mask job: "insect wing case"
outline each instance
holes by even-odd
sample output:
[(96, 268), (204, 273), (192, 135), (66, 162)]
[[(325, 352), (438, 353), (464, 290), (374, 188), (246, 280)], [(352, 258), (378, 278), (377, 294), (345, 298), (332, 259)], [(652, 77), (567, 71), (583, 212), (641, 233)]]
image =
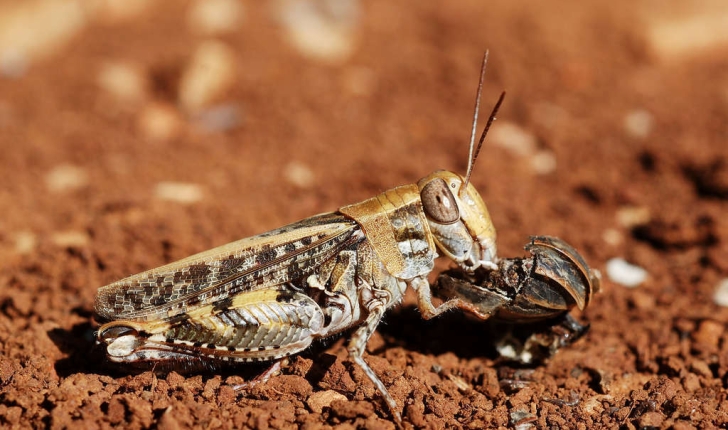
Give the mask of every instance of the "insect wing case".
[(322, 214), (260, 235), (240, 240), (194, 255), (173, 263), (125, 278), (99, 289), (95, 305), (96, 315), (100, 321), (127, 320), (140, 322), (170, 320), (204, 306), (213, 304), (237, 294), (280, 286), (294, 279), (307, 276), (324, 261), (331, 259), (351, 240), (358, 227), (355, 222), (335, 214)]
[(456, 269), (444, 272), (438, 279), (438, 286), (435, 290), (437, 296), (445, 300), (455, 299), (461, 302), (461, 308), (474, 311), (482, 317), (494, 317), (501, 320), (516, 322), (529, 322), (556, 317), (567, 312), (575, 306), (583, 310), (588, 304), (593, 293), (600, 290), (600, 277), (597, 271), (590, 269), (579, 253), (572, 247), (560, 239), (546, 236), (535, 236), (524, 248), (532, 254), (532, 258), (501, 259), (497, 271), (478, 270), (473, 276)]

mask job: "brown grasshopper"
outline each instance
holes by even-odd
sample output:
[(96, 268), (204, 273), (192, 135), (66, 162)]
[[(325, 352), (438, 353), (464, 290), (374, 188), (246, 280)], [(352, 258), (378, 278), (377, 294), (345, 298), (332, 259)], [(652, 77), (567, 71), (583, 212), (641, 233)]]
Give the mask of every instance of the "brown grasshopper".
[(482, 267), (495, 268), (496, 233), (485, 204), (469, 180), (480, 148), (505, 94), (501, 95), (480, 138), (477, 149), (474, 144), (479, 106), (487, 57), (487, 51), (482, 64), (471, 134), (469, 162), (465, 177), (448, 171), (436, 171), (414, 184), (396, 187), (362, 202), (342, 207), (336, 212), (318, 215), (275, 230), (218, 247), (161, 267), (128, 277), (99, 289), (95, 305), (96, 315), (104, 323), (97, 332), (97, 342), (105, 347), (109, 360), (120, 363), (167, 363), (167, 368), (184, 367), (207, 361), (247, 362), (275, 360), (303, 351), (313, 342), (358, 326), (348, 345), (349, 357), (361, 367), (383, 396), (397, 424), (401, 426), (401, 414), (387, 389), (363, 358), (366, 343), (380, 322), (385, 310), (401, 302), (407, 285), (414, 289), (422, 316), (428, 319), (454, 307), (455, 302), (433, 306), (428, 278), (439, 251), (469, 273)]

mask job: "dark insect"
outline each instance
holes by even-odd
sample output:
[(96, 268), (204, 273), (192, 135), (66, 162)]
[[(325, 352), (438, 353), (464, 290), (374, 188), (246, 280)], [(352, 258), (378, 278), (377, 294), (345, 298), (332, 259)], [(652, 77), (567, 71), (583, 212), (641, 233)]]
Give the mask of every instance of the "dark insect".
[(496, 270), (481, 268), (471, 274), (461, 269), (451, 269), (440, 274), (433, 290), (434, 295), (446, 301), (455, 300), (458, 307), (481, 319), (490, 319), (498, 323), (517, 324), (527, 326), (531, 336), (519, 340), (517, 336), (506, 336), (495, 341), (500, 343), (499, 350), (517, 361), (527, 362), (552, 355), (557, 349), (572, 343), (585, 333), (589, 327), (578, 323), (568, 312), (575, 307), (581, 310), (585, 309), (595, 293), (600, 292), (600, 272), (590, 268), (582, 257), (575, 249), (559, 238), (544, 236), (534, 236), (524, 248), (531, 254), (530, 258), (499, 259)]

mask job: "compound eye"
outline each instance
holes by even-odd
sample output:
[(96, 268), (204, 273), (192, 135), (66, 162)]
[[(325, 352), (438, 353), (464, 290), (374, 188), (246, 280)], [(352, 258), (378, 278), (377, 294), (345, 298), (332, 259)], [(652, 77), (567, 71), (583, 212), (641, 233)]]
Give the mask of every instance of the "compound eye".
[(113, 326), (102, 331), (99, 335), (99, 339), (105, 342), (109, 342), (121, 337), (129, 335), (138, 336), (138, 332), (134, 328), (121, 325)]
[(460, 219), (459, 212), (455, 199), (446, 182), (440, 178), (435, 178), (424, 186), (421, 192), (421, 197), (425, 213), (428, 217), (441, 224), (452, 224)]

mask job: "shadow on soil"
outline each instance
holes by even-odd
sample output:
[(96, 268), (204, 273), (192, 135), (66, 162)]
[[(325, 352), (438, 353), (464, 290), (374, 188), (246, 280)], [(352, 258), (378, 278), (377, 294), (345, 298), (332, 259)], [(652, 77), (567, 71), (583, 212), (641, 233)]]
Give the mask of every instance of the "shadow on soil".
[(416, 306), (407, 306), (395, 310), (385, 315), (384, 321), (376, 329), (390, 341), (409, 350), (417, 351), (421, 353), (439, 355), (447, 352), (451, 352), (462, 358), (482, 358), (495, 359), (499, 357), (490, 335), (493, 328), (491, 323), (472, 319), (458, 312), (447, 313), (431, 320), (424, 320)]
[(55, 367), (57, 374), (63, 378), (75, 373), (92, 373), (103, 372), (103, 368), (101, 363), (104, 363), (103, 351), (96, 347), (94, 340), (94, 328), (90, 322), (84, 322), (73, 326), (70, 330), (58, 328), (50, 330), (48, 334), (50, 338), (62, 352), (68, 355), (67, 357), (57, 361)]
[[(390, 311), (377, 329), (387, 340), (386, 348), (394, 345), (424, 354), (440, 355), (449, 352), (466, 359), (476, 358), (503, 361), (495, 347), (495, 340), (506, 331), (514, 328), (513, 334), (527, 337), (534, 330), (533, 326), (513, 326), (475, 319), (458, 312), (451, 312), (431, 320), (423, 320), (416, 306), (411, 305)], [(116, 376), (153, 370), (157, 373), (167, 373), (172, 370), (181, 373), (220, 374), (224, 376), (237, 375), (249, 380), (265, 371), (273, 362), (253, 363), (228, 363), (202, 358), (185, 361), (139, 363), (135, 366), (110, 363), (106, 357), (102, 347), (96, 345), (94, 335), (95, 328), (90, 321), (75, 325), (69, 330), (57, 328), (48, 332), (50, 339), (68, 356), (56, 362), (56, 372), (63, 378), (75, 373), (95, 373)], [(329, 368), (336, 360), (336, 356), (324, 352), (337, 338), (316, 342), (300, 355), (314, 359), (315, 365), (306, 377), (314, 384), (323, 377)]]
[[(57, 328), (48, 331), (49, 337), (67, 357), (57, 361), (54, 368), (60, 377), (66, 377), (78, 373), (110, 375), (114, 377), (145, 372), (151, 370), (160, 375), (164, 375), (172, 371), (182, 374), (199, 374), (207, 376), (220, 375), (224, 378), (228, 376), (239, 376), (248, 381), (255, 379), (268, 369), (275, 361), (255, 363), (233, 363), (218, 361), (202, 357), (197, 359), (183, 360), (177, 360), (166, 362), (122, 363), (112, 363), (106, 358), (104, 348), (95, 343), (95, 327), (90, 321), (74, 325), (70, 330)], [(336, 360), (336, 356), (324, 353), (326, 345), (317, 345), (303, 352), (304, 355), (316, 358), (316, 365), (312, 368), (309, 377), (315, 382), (323, 377), (329, 368)]]
[[(567, 320), (566, 315), (527, 324), (517, 324), (500, 322), (493, 320), (480, 320), (457, 311), (448, 313), (431, 320), (423, 320), (416, 306), (412, 305), (394, 311), (387, 315), (384, 322), (378, 326), (378, 331), (386, 337), (388, 341), (407, 349), (425, 354), (439, 355), (450, 352), (462, 358), (469, 359), (473, 358), (488, 359), (514, 367), (533, 367), (548, 359), (555, 351), (548, 348), (551, 342), (562, 337), (558, 335), (560, 325)], [(519, 350), (533, 334), (538, 338), (549, 339), (544, 346), (534, 346), (530, 349), (532, 364), (526, 364), (500, 356), (495, 344), (502, 343)], [(583, 325), (574, 319), (567, 317), (576, 331), (570, 331), (568, 336), (563, 339), (562, 347), (577, 341), (588, 331), (588, 324)]]

